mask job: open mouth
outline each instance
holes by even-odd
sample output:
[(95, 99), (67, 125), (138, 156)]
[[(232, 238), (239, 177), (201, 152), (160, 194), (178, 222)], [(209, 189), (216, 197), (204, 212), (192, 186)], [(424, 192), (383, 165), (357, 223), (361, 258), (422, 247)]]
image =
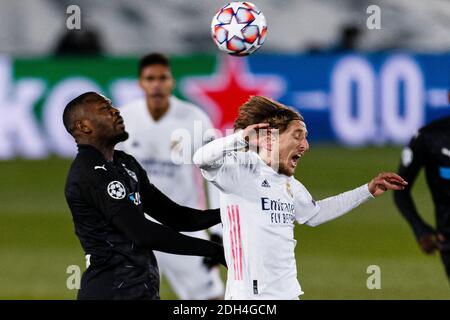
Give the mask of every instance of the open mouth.
[(302, 156), (302, 154), (300, 153), (296, 154), (294, 154), (290, 159), (290, 163), (293, 168), (295, 168), (296, 167), (299, 160)]

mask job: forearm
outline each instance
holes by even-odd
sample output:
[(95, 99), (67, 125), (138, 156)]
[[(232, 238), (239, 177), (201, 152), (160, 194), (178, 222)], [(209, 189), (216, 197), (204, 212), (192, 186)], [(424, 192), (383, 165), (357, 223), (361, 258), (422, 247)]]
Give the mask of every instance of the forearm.
[(408, 186), (408, 188), (402, 191), (394, 191), (394, 201), (398, 209), (403, 217), (405, 218), (412, 228), (415, 235), (418, 238), (423, 235), (429, 233), (430, 228), (419, 215), (411, 195), (411, 190)]
[(416, 237), (419, 238), (424, 235), (430, 234), (433, 230), (419, 215), (412, 197), (412, 189), (419, 173), (421, 169), (424, 165), (428, 147), (423, 135), (419, 135), (410, 142), (409, 150), (413, 152), (411, 156), (412, 163), (402, 161), (399, 166), (398, 172), (408, 183), (404, 190), (400, 191), (394, 191), (394, 203), (402, 215), (410, 225)]
[(231, 135), (222, 138), (216, 139), (200, 148), (196, 151), (193, 157), (193, 161), (199, 168), (204, 169), (209, 167), (213, 167), (214, 165), (222, 160), (227, 151), (232, 151), (239, 150), (247, 145), (246, 141), (242, 138), (242, 132), (238, 132)]
[(152, 248), (153, 250), (182, 255), (186, 255), (203, 256), (208, 257), (215, 258), (220, 255), (220, 251), (223, 251), (223, 247), (215, 243), (201, 239), (187, 236), (182, 234), (172, 231), (161, 234), (161, 241), (152, 244)]
[(335, 219), (347, 213), (369, 199), (374, 198), (368, 189), (368, 185), (366, 184), (355, 189), (342, 193), (338, 195), (321, 200), (316, 203), (320, 208), (318, 213), (306, 222), (307, 225), (312, 226), (316, 226), (321, 224)]
[(113, 218), (114, 225), (128, 237), (132, 241), (138, 246), (152, 250), (160, 251), (175, 254), (186, 255), (205, 256), (215, 258), (224, 250), (220, 245), (204, 240), (183, 235), (166, 226), (155, 223), (144, 218), (138, 217), (133, 213), (129, 213), (121, 212)]
[(177, 231), (182, 231), (189, 232), (203, 230), (207, 229), (220, 223), (221, 221), (219, 209), (199, 210), (187, 207), (177, 205), (175, 208), (167, 208), (165, 209), (161, 207), (152, 209), (146, 213), (153, 217), (161, 223)]
[(183, 231), (196, 231), (208, 229), (221, 223), (220, 210), (218, 209), (198, 210), (186, 207), (182, 207), (184, 211), (183, 216), (176, 224), (176, 230)]
[(143, 201), (145, 212), (163, 224), (177, 231), (197, 231), (207, 229), (221, 222), (220, 216), (220, 212), (218, 209), (212, 210), (199, 210), (179, 205), (166, 196), (160, 191), (154, 187), (145, 192), (143, 196)]

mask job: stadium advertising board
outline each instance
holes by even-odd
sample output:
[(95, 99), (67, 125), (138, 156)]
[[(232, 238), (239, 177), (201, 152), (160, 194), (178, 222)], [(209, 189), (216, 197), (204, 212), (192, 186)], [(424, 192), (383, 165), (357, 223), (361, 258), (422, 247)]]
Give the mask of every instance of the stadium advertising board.
[[(237, 108), (251, 95), (266, 95), (274, 98), (301, 111), (307, 122), (311, 140), (333, 142), (354, 146), (370, 144), (404, 144), (418, 128), (434, 119), (450, 114), (450, 106), (447, 100), (450, 71), (450, 54), (435, 55), (395, 53), (365, 55), (256, 55), (246, 58), (238, 58), (221, 55), (201, 55), (173, 57), (172, 69), (177, 82), (176, 94), (201, 106), (211, 117), (216, 127), (223, 130), (230, 127), (237, 113)], [(12, 58), (3, 55), (0, 59), (0, 159), (7, 159), (19, 156), (30, 158), (43, 158), (53, 154), (68, 158), (75, 154), (75, 145), (64, 129), (61, 119), (63, 108), (69, 100), (86, 91), (101, 92), (113, 100), (114, 105), (119, 106), (141, 95), (136, 80), (136, 58), (96, 58), (88, 59), (66, 58)]]

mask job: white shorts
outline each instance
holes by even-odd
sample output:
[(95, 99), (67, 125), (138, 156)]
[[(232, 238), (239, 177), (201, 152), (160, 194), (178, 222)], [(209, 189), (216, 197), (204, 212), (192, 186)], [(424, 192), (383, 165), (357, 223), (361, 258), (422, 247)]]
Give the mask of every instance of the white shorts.
[[(221, 279), (218, 266), (209, 270), (203, 263), (203, 257), (182, 255), (169, 254), (164, 252), (154, 251), (161, 274), (166, 277), (174, 291), (181, 300), (205, 300), (223, 297), (224, 293), (224, 285)], [(182, 232), (186, 235), (203, 239), (208, 239), (207, 231), (200, 231), (196, 232)]]

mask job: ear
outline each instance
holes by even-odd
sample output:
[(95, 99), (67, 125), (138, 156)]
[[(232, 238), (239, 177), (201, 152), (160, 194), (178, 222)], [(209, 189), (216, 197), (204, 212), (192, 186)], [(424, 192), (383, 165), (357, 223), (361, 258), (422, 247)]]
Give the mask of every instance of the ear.
[(75, 126), (75, 128), (81, 132), (86, 134), (90, 134), (92, 131), (89, 120), (83, 119), (84, 120), (80, 120), (76, 121)]

